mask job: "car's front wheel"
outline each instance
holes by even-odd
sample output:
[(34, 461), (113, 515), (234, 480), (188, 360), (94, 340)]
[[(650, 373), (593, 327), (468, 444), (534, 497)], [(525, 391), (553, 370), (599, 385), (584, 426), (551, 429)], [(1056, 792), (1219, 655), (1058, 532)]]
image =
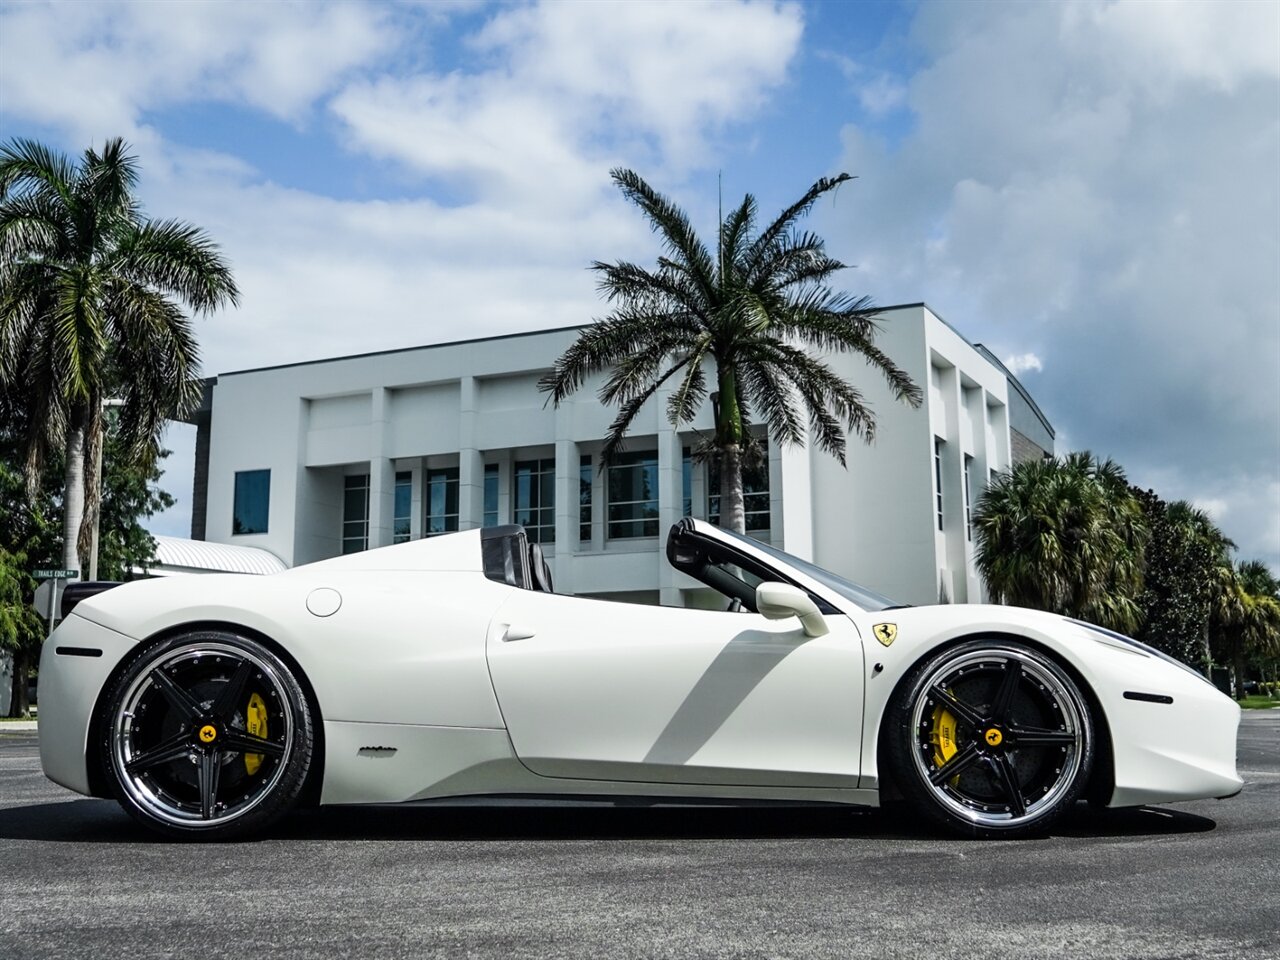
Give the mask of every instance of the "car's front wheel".
[(302, 788), (310, 764), (313, 740), (312, 718), (303, 692), (287, 665), (261, 642), (229, 631), (201, 630), (145, 647), (127, 664), (107, 697), (101, 748), (103, 765), (118, 801), (139, 822), (166, 835), (190, 839), (228, 839), (263, 828), (290, 808)]
[(1087, 703), (1075, 681), (1046, 654), (1017, 642), (973, 641), (946, 650), (919, 666), (908, 676), (886, 716), (886, 761), (907, 802), (920, 814), (965, 836), (1012, 838), (1044, 832), (1074, 805), (1088, 781), (1093, 759), (1093, 727)]

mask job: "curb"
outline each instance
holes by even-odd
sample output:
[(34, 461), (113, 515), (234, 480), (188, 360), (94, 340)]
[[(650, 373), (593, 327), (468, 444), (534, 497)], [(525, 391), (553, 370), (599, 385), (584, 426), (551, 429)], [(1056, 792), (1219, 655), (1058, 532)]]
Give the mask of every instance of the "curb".
[(0, 734), (8, 732), (34, 732), (38, 730), (38, 721), (20, 721), (8, 722), (0, 721)]

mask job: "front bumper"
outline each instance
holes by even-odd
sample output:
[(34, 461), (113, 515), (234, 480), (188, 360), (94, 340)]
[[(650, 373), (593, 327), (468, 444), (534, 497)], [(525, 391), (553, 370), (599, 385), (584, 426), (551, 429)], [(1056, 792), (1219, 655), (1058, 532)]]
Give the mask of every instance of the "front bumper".
[[(1130, 806), (1232, 796), (1244, 785), (1236, 770), (1237, 735), (1241, 714), (1240, 706), (1207, 683), (1181, 669), (1149, 658), (1140, 671), (1134, 671), (1107, 700), (1107, 713), (1112, 735), (1115, 764), (1115, 787), (1109, 806)], [(1157, 693), (1174, 698), (1171, 704), (1125, 698), (1124, 692)]]
[(39, 725), (40, 756), (45, 775), (58, 784), (85, 795), (91, 794), (87, 763), (91, 719), (108, 679), (117, 666), (136, 644), (136, 640), (76, 615), (73, 611), (44, 643), (40, 660)]

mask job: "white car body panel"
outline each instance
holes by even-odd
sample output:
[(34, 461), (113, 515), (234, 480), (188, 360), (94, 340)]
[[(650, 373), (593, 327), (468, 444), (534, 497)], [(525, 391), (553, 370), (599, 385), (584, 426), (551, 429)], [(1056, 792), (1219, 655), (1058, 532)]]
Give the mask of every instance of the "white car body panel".
[[(878, 802), (880, 721), (898, 683), (924, 658), (947, 643), (977, 636), (1016, 638), (1047, 650), (1078, 676), (1101, 708), (1114, 756), (1113, 806), (1228, 796), (1242, 786), (1234, 765), (1239, 706), (1188, 670), (1057, 616), (1002, 606), (954, 605), (865, 612), (829, 586), (759, 550), (759, 558), (842, 613), (827, 613), (828, 635), (808, 638), (795, 618), (771, 621), (755, 614), (638, 606), (539, 593), (486, 578), (479, 531), (472, 531), (351, 555), (264, 577), (229, 575), (169, 578), (123, 585), (82, 601), (46, 643), (40, 665), (41, 762), (51, 779), (81, 793), (93, 792), (91, 722), (115, 671), (138, 643), (204, 623), (254, 632), (270, 640), (292, 659), (315, 697), (324, 736), (322, 803), (393, 803), (490, 794), (628, 795), (790, 801), (815, 800), (873, 805)], [(895, 623), (898, 635), (887, 648), (875, 639), (872, 627)], [(1170, 705), (1125, 699), (1133, 691), (1172, 697)], [(67, 646), (102, 651), (97, 657), (59, 654)], [(504, 640), (510, 626), (530, 636)], [(697, 531), (718, 535), (699, 521)]]
[[(863, 652), (857, 631), (846, 617), (829, 617), (831, 633), (819, 638), (806, 637), (795, 618), (775, 622), (753, 614), (634, 605), (515, 590), (498, 611), (487, 640), (490, 667), (502, 712), (518, 756), (532, 771), (545, 776), (637, 781), (856, 788), (859, 775)], [(534, 635), (518, 640), (506, 640), (512, 626)]]

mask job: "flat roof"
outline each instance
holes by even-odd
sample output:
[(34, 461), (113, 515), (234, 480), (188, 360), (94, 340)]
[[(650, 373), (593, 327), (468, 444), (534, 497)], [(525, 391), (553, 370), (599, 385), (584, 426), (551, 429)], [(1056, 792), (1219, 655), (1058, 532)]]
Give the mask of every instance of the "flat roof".
[[(218, 377), (267, 372), (304, 366), (370, 358), (437, 348), (483, 343), (584, 329), (592, 324), (586, 323), (508, 333), (482, 337), (453, 340), (332, 357), (314, 359), (229, 371), (208, 379), (216, 383)], [(915, 307), (928, 307), (924, 302), (916, 302), (875, 307), (873, 313), (879, 313)]]

